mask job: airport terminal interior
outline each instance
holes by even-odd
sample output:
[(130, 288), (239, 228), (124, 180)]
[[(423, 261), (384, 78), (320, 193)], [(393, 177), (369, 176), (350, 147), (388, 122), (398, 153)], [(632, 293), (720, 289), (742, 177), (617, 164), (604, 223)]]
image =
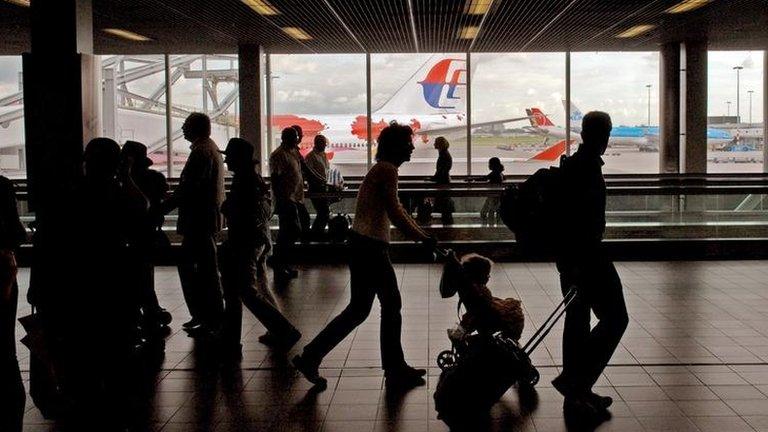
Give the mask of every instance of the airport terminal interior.
[[(13, 187), (25, 238), (12, 248), (0, 237), (0, 325), (4, 351), (15, 351), (25, 393), (20, 423), (5, 419), (13, 404), (4, 352), (0, 372), (0, 432), (35, 431), (554, 431), (768, 431), (768, 83), (768, 1), (757, 0), (0, 0), (0, 173)], [(249, 141), (248, 156), (278, 200), (279, 153), (292, 133), (308, 187), (303, 199), (311, 222), (326, 211), (329, 226), (310, 230), (298, 212), (302, 233), (286, 244), (288, 212), (278, 205), (259, 227), (275, 245), (268, 269), (250, 282), (275, 298), (273, 305), (302, 335), (287, 347), (245, 308), (237, 356), (223, 345), (226, 324), (199, 323), (184, 283), (202, 287), (208, 279), (184, 280), (192, 235), (183, 230), (185, 207), (172, 208), (199, 157), (188, 127), (194, 112), (210, 118), (210, 137), (233, 172), (233, 137)], [(567, 265), (556, 265), (546, 246), (532, 249), (505, 215), (509, 195), (520, 206), (526, 181), (543, 169), (570, 163), (582, 142), (582, 123), (594, 110), (610, 114), (612, 125), (600, 166), (605, 180), (605, 225), (599, 249), (587, 249), (578, 260), (615, 263), (628, 315), (626, 330), (590, 391), (563, 387), (563, 340), (569, 283)], [(309, 359), (305, 346), (361, 293), (351, 286), (381, 285), (378, 253), (371, 246), (355, 213), (371, 214), (371, 196), (358, 197), (380, 149), (379, 135), (394, 123), (412, 128), (413, 154), (398, 168), (398, 198), (418, 229), (389, 228), (388, 249), (402, 304), (401, 341), (406, 364), (426, 371), (422, 385), (400, 386), (382, 358), (393, 323), (386, 293), (379, 292), (368, 317), (317, 364), (328, 388), (310, 381), (295, 357)], [(143, 144), (145, 165), (167, 177), (169, 192), (158, 201), (165, 217), (154, 218), (154, 203), (146, 197), (156, 239), (136, 258), (130, 238), (115, 255), (87, 248), (109, 236), (116, 223), (132, 224), (133, 208), (110, 220), (112, 194), (93, 202), (62, 195), (84, 181), (84, 147), (96, 137)], [(494, 261), (486, 288), (504, 305), (515, 304), (525, 322), (518, 342), (503, 332), (456, 336), (474, 304), (442, 294), (454, 281), (449, 250), (459, 257), (475, 252)], [(125, 309), (117, 289), (139, 280), (109, 273), (122, 257), (151, 270), (159, 306), (173, 319), (140, 336), (124, 356), (101, 355), (122, 341), (116, 319)], [(538, 221), (548, 240), (588, 231), (577, 205)], [(469, 406), (488, 396), (479, 380), (496, 373), (489, 365), (475, 384), (451, 388), (448, 381), (484, 363), (500, 368), (488, 387), (506, 383), (480, 415)], [(86, 291), (77, 280), (99, 285), (83, 315), (42, 300), (39, 291), (64, 300)], [(218, 250), (222, 284), (228, 281), (228, 247), (237, 242), (228, 225), (207, 237)], [(308, 164), (323, 136), (326, 165), (321, 190), (308, 181)], [(17, 262), (18, 305), (6, 291), (9, 255)], [(591, 326), (617, 312), (593, 306)], [(596, 285), (576, 292), (603, 293), (612, 282), (597, 278)], [(230, 198), (239, 183), (227, 171), (223, 186)], [(56, 321), (86, 331), (57, 335)], [(0, 202), (0, 236), (10, 229)], [(598, 406), (594, 393), (613, 399), (609, 407)], [(131, 169), (122, 166), (111, 176), (122, 181)], [(448, 153), (450, 178), (438, 175)], [(444, 410), (445, 397), (461, 402)]]

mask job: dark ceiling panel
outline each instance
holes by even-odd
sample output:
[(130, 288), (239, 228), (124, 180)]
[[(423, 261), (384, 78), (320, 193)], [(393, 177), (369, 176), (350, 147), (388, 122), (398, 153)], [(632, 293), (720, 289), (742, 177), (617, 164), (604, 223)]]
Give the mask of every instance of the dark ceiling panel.
[[(467, 14), (469, 0), (268, 0), (281, 13), (263, 17), (239, 0), (94, 0), (94, 46), (97, 53), (235, 53), (239, 43), (262, 44), (268, 52), (282, 53), (401, 52), (497, 52), (542, 51), (653, 50), (661, 43), (689, 38), (707, 38), (712, 49), (764, 49), (768, 44), (768, 0), (715, 0), (702, 9), (677, 16), (664, 12), (679, 0), (495, 0), (486, 15)], [(29, 49), (29, 9), (15, 6), (0, 0), (0, 53), (17, 54)], [(128, 42), (103, 33), (101, 29), (108, 27), (123, 28), (151, 37), (152, 41), (144, 43)], [(616, 38), (617, 33), (638, 24), (652, 24), (658, 26), (644, 35), (627, 39)], [(282, 27), (298, 27), (310, 35), (312, 39), (299, 41), (286, 34)], [(476, 40), (459, 38), (464, 27), (480, 27)]]

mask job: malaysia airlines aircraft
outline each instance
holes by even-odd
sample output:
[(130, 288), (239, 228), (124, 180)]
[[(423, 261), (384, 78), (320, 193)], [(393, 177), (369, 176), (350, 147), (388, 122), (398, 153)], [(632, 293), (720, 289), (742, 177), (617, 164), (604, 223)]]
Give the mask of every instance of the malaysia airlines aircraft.
[[(466, 130), (466, 80), (467, 72), (465, 59), (441, 55), (433, 55), (424, 62), (398, 89), (385, 103), (372, 111), (371, 134), (374, 140), (383, 128), (393, 121), (411, 126), (421, 142), (426, 145), (432, 136), (461, 133)], [(274, 114), (272, 118), (272, 127), (278, 130), (295, 125), (301, 126), (304, 132), (304, 138), (301, 145), (302, 154), (311, 150), (314, 136), (322, 134), (328, 138), (330, 143), (328, 153), (349, 150), (365, 150), (367, 145), (367, 116), (363, 114), (346, 115), (342, 114)], [(506, 118), (473, 124), (473, 126), (482, 127), (527, 120), (526, 117)], [(472, 64), (473, 71), (477, 64)]]
[[(629, 126), (619, 125), (612, 128), (609, 144), (616, 147), (625, 146), (632, 146), (645, 151), (658, 149), (659, 126)], [(548, 117), (538, 108), (526, 109), (526, 113), (530, 116), (531, 130), (535, 133), (560, 139), (564, 139), (566, 135), (565, 127), (555, 126)], [(721, 129), (707, 128), (707, 143), (712, 144), (720, 144), (732, 141), (733, 137), (729, 132)], [(580, 134), (581, 121), (584, 115), (575, 104), (571, 103), (570, 108), (571, 130), (572, 136)], [(565, 100), (562, 104), (565, 108)]]

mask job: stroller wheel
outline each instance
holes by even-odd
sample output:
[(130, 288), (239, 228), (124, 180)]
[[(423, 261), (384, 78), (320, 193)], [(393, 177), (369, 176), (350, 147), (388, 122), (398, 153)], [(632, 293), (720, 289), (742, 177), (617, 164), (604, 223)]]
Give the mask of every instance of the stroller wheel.
[(439, 353), (437, 359), (437, 364), (441, 370), (445, 370), (451, 368), (455, 366), (457, 362), (457, 358), (454, 352), (449, 350), (446, 350)]
[(534, 368), (532, 367), (531, 369), (521, 381), (521, 384), (526, 385), (524, 386), (533, 387), (539, 382), (540, 376), (539, 372)]

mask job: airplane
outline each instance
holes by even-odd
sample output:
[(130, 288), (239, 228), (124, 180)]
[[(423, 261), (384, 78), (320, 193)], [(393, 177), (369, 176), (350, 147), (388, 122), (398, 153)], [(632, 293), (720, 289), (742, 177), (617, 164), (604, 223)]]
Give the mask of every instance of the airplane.
[[(432, 136), (462, 133), (466, 131), (466, 59), (434, 54), (429, 57), (398, 89), (392, 96), (379, 107), (372, 111), (371, 136), (375, 139), (383, 128), (393, 121), (411, 126), (422, 144), (427, 144)], [(274, 129), (278, 130), (295, 125), (301, 126), (305, 135), (299, 147), (303, 155), (311, 150), (314, 136), (322, 134), (329, 139), (328, 155), (331, 159), (335, 152), (350, 150), (367, 150), (367, 116), (363, 114), (274, 114), (271, 121)], [(472, 127), (485, 127), (526, 120), (528, 116), (473, 123)], [(477, 64), (473, 63), (473, 72)]]
[[(641, 151), (658, 151), (659, 126), (629, 126), (619, 125), (612, 128), (609, 145), (613, 147), (636, 147)], [(525, 111), (530, 117), (531, 126), (530, 131), (539, 134), (564, 139), (566, 135), (565, 128), (554, 125), (548, 117), (538, 108), (530, 108)], [(720, 144), (733, 141), (733, 137), (729, 132), (721, 129), (707, 128), (707, 144)], [(583, 117), (582, 111), (572, 101), (570, 107), (571, 134), (579, 134), (581, 121)]]

